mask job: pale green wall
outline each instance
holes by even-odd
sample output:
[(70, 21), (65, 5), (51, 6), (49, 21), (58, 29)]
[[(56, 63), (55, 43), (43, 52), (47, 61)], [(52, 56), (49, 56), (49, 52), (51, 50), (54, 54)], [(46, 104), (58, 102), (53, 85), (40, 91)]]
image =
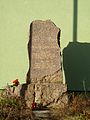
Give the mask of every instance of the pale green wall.
[[(61, 28), (61, 44), (62, 50), (65, 46), (66, 47), (70, 40), (71, 41), (72, 41), (73, 27), (73, 0), (0, 0), (0, 88), (4, 86), (8, 83), (11, 84), (12, 80), (16, 78), (19, 78), (20, 82), (25, 82), (25, 79), (28, 68), (28, 60), (27, 45), (29, 33), (29, 25), (32, 20), (39, 19), (45, 20), (47, 19), (51, 19), (57, 26)], [(90, 42), (89, 40), (90, 36), (90, 17), (89, 13), (90, 9), (90, 0), (77, 0), (79, 1), (78, 4), (79, 4), (78, 9), (79, 11), (78, 16), (79, 14), (78, 21), (78, 40), (82, 42)]]
[(78, 41), (82, 42), (86, 42), (90, 43), (90, 0), (78, 0)]

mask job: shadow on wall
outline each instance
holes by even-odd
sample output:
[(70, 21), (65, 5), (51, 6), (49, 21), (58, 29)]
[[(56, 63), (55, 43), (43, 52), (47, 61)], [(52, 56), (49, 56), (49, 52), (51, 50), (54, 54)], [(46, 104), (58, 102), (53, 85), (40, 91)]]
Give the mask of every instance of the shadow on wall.
[(74, 42), (70, 42), (67, 47), (63, 50), (63, 64), (65, 75), (66, 81), (67, 87), (68, 85), (68, 90), (79, 91), (85, 91), (85, 89), (88, 91), (90, 91), (90, 43), (84, 43)]

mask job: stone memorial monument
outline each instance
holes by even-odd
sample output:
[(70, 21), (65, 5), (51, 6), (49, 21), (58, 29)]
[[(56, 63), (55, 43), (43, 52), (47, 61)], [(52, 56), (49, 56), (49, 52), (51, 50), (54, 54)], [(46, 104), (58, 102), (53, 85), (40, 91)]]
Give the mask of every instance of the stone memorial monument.
[(67, 89), (66, 85), (63, 84), (62, 71), (61, 55), (60, 46), (60, 34), (61, 30), (50, 20), (43, 21), (41, 20), (36, 20), (32, 22), (30, 26), (30, 33), (28, 45), (29, 63), (29, 69), (27, 74), (26, 81), (27, 85), (28, 85), (26, 93), (25, 98), (27, 101), (28, 106), (31, 106), (31, 104), (34, 100), (37, 104), (41, 104), (44, 106), (52, 106), (61, 105), (61, 107), (67, 104), (68, 100), (66, 93)]
[(62, 81), (62, 73), (61, 68), (62, 68), (61, 64), (60, 47), (60, 32), (61, 30), (57, 27), (56, 26), (54, 23), (49, 20), (45, 21), (37, 20), (35, 21), (33, 21), (30, 26), (30, 34), (28, 46), (29, 60), (29, 70), (27, 74), (27, 83), (33, 82), (37, 82), (38, 81), (43, 77), (48, 75), (52, 75), (56, 72), (58, 72), (58, 74), (60, 78), (54, 82), (58, 81)]

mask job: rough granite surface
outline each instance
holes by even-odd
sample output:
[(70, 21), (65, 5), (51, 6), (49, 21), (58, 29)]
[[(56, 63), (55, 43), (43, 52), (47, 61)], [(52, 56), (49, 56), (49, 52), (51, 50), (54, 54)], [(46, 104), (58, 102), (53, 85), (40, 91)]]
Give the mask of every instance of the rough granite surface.
[[(29, 61), (29, 69), (27, 75), (27, 83), (29, 83), (31, 79), (31, 82), (37, 82), (34, 80), (38, 79), (42, 78), (42, 77), (47, 75), (51, 75), (57, 71), (59, 70), (61, 72), (61, 65), (60, 48), (60, 30), (52, 21), (48, 20), (44, 21), (39, 20), (33, 21), (30, 26), (30, 35), (28, 45)], [(62, 79), (59, 80), (62, 81)], [(61, 73), (59, 74), (62, 75)]]

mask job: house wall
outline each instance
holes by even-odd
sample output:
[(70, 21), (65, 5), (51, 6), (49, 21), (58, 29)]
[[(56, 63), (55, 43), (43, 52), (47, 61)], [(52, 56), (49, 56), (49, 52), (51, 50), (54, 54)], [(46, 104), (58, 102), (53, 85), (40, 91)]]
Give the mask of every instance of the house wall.
[[(25, 82), (27, 70), (28, 70), (28, 59), (27, 46), (29, 35), (29, 27), (30, 23), (32, 20), (41, 19), (43, 20), (50, 19), (61, 29), (61, 42), (62, 54), (65, 47), (67, 49), (69, 42), (73, 42), (73, 4), (74, 0), (10, 0), (8, 1), (4, 0), (0, 0), (0, 69), (0, 88), (4, 87), (7, 83), (10, 84), (12, 84), (12, 80), (17, 78), (19, 79), (21, 83)], [(90, 43), (89, 36), (90, 38), (90, 17), (89, 13), (90, 9), (90, 0), (78, 0), (78, 12), (77, 39), (78, 42), (86, 42)]]

